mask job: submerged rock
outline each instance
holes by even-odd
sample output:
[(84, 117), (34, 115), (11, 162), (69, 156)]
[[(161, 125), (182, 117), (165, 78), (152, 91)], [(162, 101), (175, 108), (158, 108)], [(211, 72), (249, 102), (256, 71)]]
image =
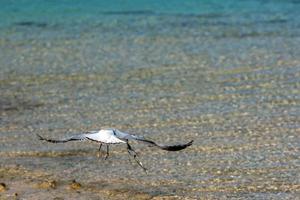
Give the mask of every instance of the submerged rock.
[(48, 24), (43, 22), (26, 21), (21, 21), (16, 23), (15, 24), (15, 25), (22, 26), (31, 27), (35, 27), (44, 28), (48, 26)]
[(0, 192), (4, 192), (8, 189), (5, 183), (0, 183)]
[(57, 186), (57, 182), (54, 180), (47, 180), (45, 181), (44, 181), (38, 184), (37, 187), (41, 189), (55, 189)]
[(83, 186), (75, 180), (74, 179), (70, 185), (69, 183), (69, 189), (73, 190), (77, 190), (81, 188)]

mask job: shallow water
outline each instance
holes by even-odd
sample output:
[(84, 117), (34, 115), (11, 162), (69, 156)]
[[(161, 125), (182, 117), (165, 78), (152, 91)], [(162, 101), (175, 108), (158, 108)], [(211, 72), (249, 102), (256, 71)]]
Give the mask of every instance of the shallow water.
[[(39, 4), (24, 0), (20, 1), (1, 1), (0, 24), (0, 93), (0, 125), (0, 183), (5, 183), (7, 189), (0, 189), (0, 199), (47, 199), (51, 198), (72, 199), (222, 199), (296, 199), (300, 192), (300, 154), (299, 150), (300, 112), (300, 24), (298, 15), (299, 1), (204, 1), (200, 3), (190, 1), (169, 3), (165, 1), (110, 1), (95, 1), (88, 5), (82, 1), (43, 1)], [(37, 140), (36, 133), (53, 138), (89, 130), (96, 130), (105, 127), (114, 127), (124, 131), (142, 135), (162, 143), (184, 142), (194, 138), (194, 145), (184, 151), (172, 153), (164, 152), (133, 142), (134, 146), (141, 155), (141, 160), (150, 171), (147, 175), (137, 166), (130, 163), (124, 146), (111, 146), (111, 157), (105, 161), (97, 158), (98, 144), (86, 142), (61, 144), (49, 144)]]

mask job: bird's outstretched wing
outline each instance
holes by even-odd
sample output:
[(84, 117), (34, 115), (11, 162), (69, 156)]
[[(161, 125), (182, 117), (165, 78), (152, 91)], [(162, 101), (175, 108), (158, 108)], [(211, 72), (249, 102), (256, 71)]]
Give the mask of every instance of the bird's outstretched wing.
[(179, 151), (184, 149), (193, 144), (193, 140), (190, 141), (190, 142), (182, 144), (170, 145), (161, 145), (154, 142), (150, 140), (145, 139), (141, 139), (139, 138), (135, 140), (143, 142), (150, 144), (152, 146), (158, 147), (159, 148), (163, 150), (170, 151)]
[(193, 144), (193, 140), (192, 140), (189, 142), (184, 144), (170, 145), (162, 145), (158, 144), (153, 141), (144, 138), (144, 137), (131, 134), (126, 133), (115, 129), (114, 132), (116, 136), (120, 139), (125, 140), (134, 140), (143, 142), (149, 144), (150, 146), (154, 146), (159, 148), (163, 150), (170, 151), (179, 151), (184, 149)]
[(71, 141), (86, 140), (87, 138), (86, 139), (86, 134), (80, 134), (68, 137), (69, 138), (59, 139), (51, 139), (45, 138), (38, 134), (37, 135), (40, 140), (42, 140), (52, 143), (65, 143)]

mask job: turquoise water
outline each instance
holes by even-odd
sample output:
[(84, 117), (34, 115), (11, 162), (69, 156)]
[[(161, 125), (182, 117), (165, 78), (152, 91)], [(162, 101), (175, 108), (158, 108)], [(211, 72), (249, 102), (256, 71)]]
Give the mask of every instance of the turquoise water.
[[(172, 34), (172, 28), (176, 28), (180, 27), (183, 31), (193, 31), (198, 34), (220, 37), (228, 33), (216, 33), (212, 28), (217, 26), (234, 27), (239, 27), (239, 31), (238, 36), (244, 36), (258, 34), (288, 35), (293, 36), (299, 34), (300, 18), (299, 19), (300, 1), (285, 1), (275, 0), (271, 1), (253, 0), (238, 1), (232, 0), (227, 0), (223, 1), (215, 0), (195, 1), (197, 0), (181, 1), (167, 1), (155, 0), (151, 1), (141, 0), (122, 0), (102, 1), (92, 0), (88, 2), (82, 0), (70, 1), (45, 1), (24, 0), (16, 1), (4, 0), (0, 2), (0, 26), (1, 36), (7, 38), (20, 38), (20, 33), (24, 33), (21, 38), (36, 37), (36, 34), (45, 37), (50, 35), (44, 32), (50, 31), (59, 35), (67, 32), (75, 37), (84, 32), (92, 31), (99, 28), (103, 31), (118, 32), (130, 31), (130, 34), (141, 35), (151, 32)], [(285, 31), (289, 28), (289, 32)]]

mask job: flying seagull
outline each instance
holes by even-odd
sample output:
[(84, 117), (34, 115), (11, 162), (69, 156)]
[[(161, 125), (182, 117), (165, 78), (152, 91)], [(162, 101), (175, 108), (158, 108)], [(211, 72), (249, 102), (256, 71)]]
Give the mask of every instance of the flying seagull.
[(120, 130), (109, 128), (111, 129), (104, 129), (97, 131), (90, 131), (75, 135), (62, 139), (48, 139), (43, 137), (38, 134), (36, 135), (38, 136), (40, 140), (42, 140), (53, 143), (65, 143), (71, 141), (81, 141), (88, 140), (100, 143), (99, 150), (100, 151), (103, 144), (106, 144), (106, 153), (105, 160), (108, 158), (109, 154), (109, 146), (110, 144), (114, 144), (125, 143), (127, 146), (127, 152), (128, 152), (130, 156), (132, 156), (139, 166), (145, 171), (147, 171), (147, 170), (138, 159), (138, 155), (136, 152), (129, 143), (129, 140), (134, 140), (146, 143), (151, 146), (156, 147), (163, 150), (170, 151), (179, 151), (184, 149), (193, 144), (193, 139), (189, 142), (184, 144), (170, 145), (164, 145), (158, 144), (153, 141), (144, 138), (144, 137), (131, 134), (119, 131)]

